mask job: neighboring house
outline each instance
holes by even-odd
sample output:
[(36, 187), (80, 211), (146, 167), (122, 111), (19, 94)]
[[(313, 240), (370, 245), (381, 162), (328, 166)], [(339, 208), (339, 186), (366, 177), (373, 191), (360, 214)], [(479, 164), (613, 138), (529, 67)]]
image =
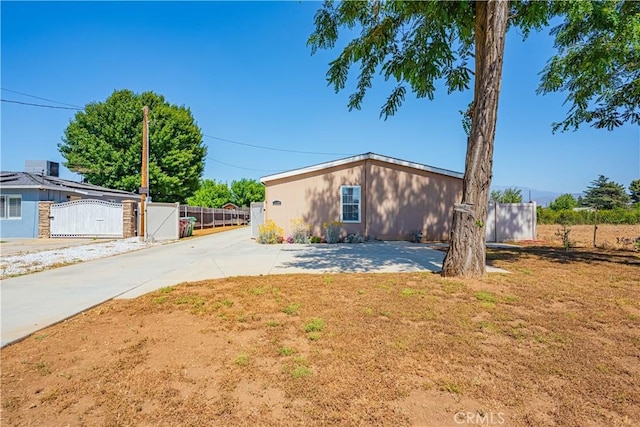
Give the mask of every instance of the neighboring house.
[(337, 221), (342, 222), (342, 234), (358, 232), (366, 237), (388, 240), (405, 240), (420, 232), (425, 240), (449, 240), (454, 203), (459, 203), (462, 198), (462, 173), (370, 153), (356, 156), (262, 177), (266, 192), (265, 209), (265, 220), (271, 220), (284, 229), (285, 237), (291, 233), (290, 226), (292, 220), (299, 219), (310, 225), (312, 234), (319, 236), (324, 234), (322, 223)]
[(235, 204), (230, 202), (225, 204), (220, 208), (224, 209), (231, 210), (237, 210), (240, 208)]
[[(90, 184), (61, 179), (57, 176), (58, 164), (53, 162), (43, 162), (44, 166), (41, 172), (0, 172), (0, 238), (30, 238), (38, 236), (38, 202), (43, 201), (64, 202), (81, 199), (92, 199), (116, 202), (120, 202), (124, 200), (140, 200), (140, 196), (134, 193), (106, 188)], [(29, 170), (29, 161), (26, 169)]]

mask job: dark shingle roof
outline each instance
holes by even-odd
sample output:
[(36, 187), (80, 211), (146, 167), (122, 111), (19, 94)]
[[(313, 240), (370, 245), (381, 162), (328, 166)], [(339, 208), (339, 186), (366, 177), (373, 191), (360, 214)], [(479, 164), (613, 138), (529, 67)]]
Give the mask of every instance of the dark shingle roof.
[(107, 188), (87, 183), (77, 182), (51, 176), (47, 176), (28, 172), (0, 172), (0, 187), (5, 188), (37, 188), (41, 189), (63, 191), (96, 196), (114, 196), (139, 198), (140, 196), (137, 194), (121, 190)]

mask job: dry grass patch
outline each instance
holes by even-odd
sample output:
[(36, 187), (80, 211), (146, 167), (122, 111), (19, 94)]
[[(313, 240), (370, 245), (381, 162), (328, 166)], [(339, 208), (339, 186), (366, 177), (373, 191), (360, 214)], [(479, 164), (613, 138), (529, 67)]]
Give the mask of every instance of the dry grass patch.
[[(615, 249), (634, 250), (634, 245), (630, 243), (623, 243), (620, 239), (628, 239), (627, 242), (640, 237), (640, 224), (632, 225), (627, 225), (599, 224), (596, 236), (596, 245), (601, 248), (606, 249)], [(589, 248), (593, 247), (593, 239), (594, 229), (593, 225), (569, 225), (569, 239), (578, 247), (585, 248)], [(538, 239), (548, 245), (561, 246), (561, 238), (555, 234), (563, 227), (559, 225), (547, 225), (537, 225), (537, 235)]]
[(489, 275), (481, 280), (445, 279), (430, 273), (402, 274), (361, 274), (305, 275), (242, 277), (183, 284), (131, 300), (113, 300), (2, 350), (2, 425), (419, 425), (456, 425), (456, 413), (486, 414), (508, 426), (557, 425), (640, 425), (640, 284), (640, 258), (631, 252), (576, 249), (568, 253), (558, 248), (531, 247), (490, 252), (491, 263), (513, 273)]

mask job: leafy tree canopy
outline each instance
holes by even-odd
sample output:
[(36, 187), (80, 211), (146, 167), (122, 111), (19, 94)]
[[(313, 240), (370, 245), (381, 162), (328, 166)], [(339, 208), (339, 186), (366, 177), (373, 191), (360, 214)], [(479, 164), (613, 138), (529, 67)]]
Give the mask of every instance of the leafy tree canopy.
[(592, 181), (592, 185), (588, 187), (583, 200), (583, 205), (600, 209), (612, 209), (624, 207), (629, 203), (630, 199), (622, 185), (609, 180), (609, 179), (602, 175), (601, 174), (598, 179)]
[(498, 203), (522, 203), (522, 193), (520, 189), (514, 188), (507, 188), (503, 190), (495, 190), (491, 191), (490, 196), (490, 201)]
[(228, 185), (226, 182), (217, 182), (214, 180), (206, 179), (201, 182), (200, 188), (196, 191), (192, 197), (187, 198), (187, 204), (190, 206), (195, 206), (215, 208), (221, 208), (223, 205), (232, 201), (232, 195)]
[(233, 203), (240, 207), (249, 207), (251, 202), (260, 202), (265, 200), (265, 188), (258, 180), (244, 178), (237, 181), (235, 179), (231, 184), (231, 199)]
[(169, 104), (163, 96), (150, 92), (136, 94), (129, 90), (117, 90), (103, 102), (88, 103), (83, 111), (77, 113), (66, 129), (62, 141), (58, 146), (68, 168), (84, 175), (85, 179), (92, 184), (129, 191), (136, 191), (141, 184), (143, 106), (149, 106), (149, 190), (153, 200), (161, 202), (182, 202), (199, 187), (199, 181), (203, 171), (207, 150), (202, 141), (202, 134), (188, 108)]
[(629, 186), (630, 193), (631, 199), (634, 203), (640, 203), (640, 179), (636, 179), (631, 182)]
[(562, 91), (568, 93), (566, 101), (570, 106), (569, 114), (562, 122), (554, 123), (553, 130), (577, 129), (582, 122), (589, 123), (594, 127), (612, 129), (626, 122), (640, 124), (640, 1), (581, 1), (552, 3), (551, 9), (554, 14), (565, 14), (566, 21), (552, 29), (558, 54), (549, 61), (543, 72), (539, 93)]
[(574, 208), (578, 206), (577, 202), (573, 195), (569, 193), (561, 195), (549, 204), (549, 208), (556, 211), (563, 210), (569, 210)]
[(495, 1), (447, 1), (361, 1), (325, 2), (315, 15), (315, 30), (307, 40), (312, 51), (334, 48), (342, 30), (352, 38), (329, 65), (327, 80), (337, 92), (346, 87), (350, 70), (355, 66), (359, 69), (348, 105), (349, 109), (359, 109), (376, 76), (395, 83), (379, 115), (385, 118), (397, 112), (410, 88), (418, 98), (435, 98), (436, 83), (443, 82), (448, 92), (466, 90), (474, 80), (474, 102), (465, 114), (471, 119), (465, 164), (462, 203), (473, 212), (454, 211), (451, 243), (443, 264), (443, 275), (479, 276), (485, 272), (485, 231), (477, 225), (485, 222), (492, 173), (493, 149), (506, 33), (509, 27), (517, 27), (526, 39), (530, 31), (543, 29), (555, 15), (563, 18), (561, 25), (552, 31), (558, 52), (551, 60), (542, 76), (540, 92), (567, 91), (570, 110), (566, 120), (555, 128), (577, 128), (582, 122), (611, 129), (627, 121), (638, 122), (637, 110), (640, 103), (639, 86), (640, 2), (618, 0), (597, 2)]
[[(330, 63), (327, 79), (337, 92), (345, 88), (351, 65), (359, 64), (356, 90), (349, 98), (348, 109), (360, 109), (367, 90), (371, 88), (374, 76), (378, 73), (386, 80), (394, 80), (396, 84), (379, 113), (385, 119), (394, 114), (404, 101), (408, 85), (418, 98), (425, 97), (433, 100), (436, 90), (435, 81), (443, 80), (449, 93), (468, 89), (473, 73), (468, 63), (473, 62), (476, 2), (451, 2), (431, 1), (409, 2), (340, 2), (337, 6), (331, 1), (326, 1), (315, 17), (316, 31), (307, 39), (313, 54), (319, 49), (332, 49), (338, 40), (340, 27), (360, 28), (359, 34), (350, 41), (339, 56)], [(510, 1), (509, 26), (519, 27), (525, 39), (531, 31), (543, 29), (553, 16), (565, 17), (561, 24), (551, 29), (557, 51), (542, 72), (538, 93), (565, 92), (570, 109), (564, 121), (553, 124), (553, 130), (577, 129), (583, 121), (599, 128), (613, 129), (627, 122), (640, 123), (640, 1), (613, 0), (609, 1), (548, 2)]]

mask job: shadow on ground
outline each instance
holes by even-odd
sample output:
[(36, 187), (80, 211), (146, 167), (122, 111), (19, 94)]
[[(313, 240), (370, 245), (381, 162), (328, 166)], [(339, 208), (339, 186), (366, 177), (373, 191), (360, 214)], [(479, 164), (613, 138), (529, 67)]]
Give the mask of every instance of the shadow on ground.
[(276, 273), (280, 270), (311, 270), (331, 272), (412, 272), (429, 270), (435, 272), (440, 272), (444, 253), (419, 245), (412, 244), (408, 242), (394, 242), (390, 244), (383, 242), (368, 242), (363, 244), (309, 245), (293, 245), (285, 247), (282, 251), (283, 259), (274, 268), (272, 272)]
[(506, 261), (516, 261), (525, 256), (535, 256), (539, 258), (563, 264), (580, 263), (585, 263), (589, 264), (597, 262), (616, 263), (626, 265), (636, 265), (640, 267), (640, 257), (638, 253), (620, 250), (612, 250), (584, 248), (573, 248), (567, 251), (562, 248), (554, 248), (539, 246), (525, 246), (517, 248), (507, 248), (491, 249), (487, 251), (487, 265), (493, 265), (495, 261), (501, 260)]

